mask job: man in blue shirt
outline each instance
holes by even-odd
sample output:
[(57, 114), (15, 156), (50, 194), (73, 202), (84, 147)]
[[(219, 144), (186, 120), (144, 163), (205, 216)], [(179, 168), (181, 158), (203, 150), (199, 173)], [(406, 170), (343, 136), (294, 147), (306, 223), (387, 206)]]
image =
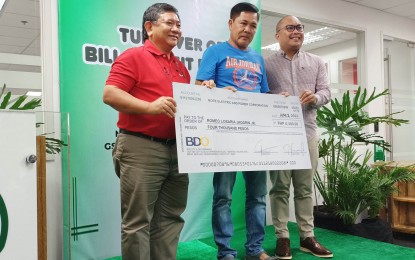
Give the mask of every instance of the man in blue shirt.
[[(260, 54), (250, 48), (249, 45), (254, 37), (258, 25), (259, 11), (257, 7), (249, 3), (238, 3), (231, 9), (229, 23), (230, 37), (228, 41), (209, 47), (204, 53), (196, 79), (196, 84), (203, 85), (210, 88), (215, 87), (214, 81), (218, 87), (236, 91), (243, 91), (261, 93), (269, 92), (265, 69), (264, 60)], [(246, 205), (245, 210), (247, 235), (245, 259), (251, 260), (262, 259), (275, 259), (267, 254), (261, 246), (264, 239), (265, 211), (266, 211), (265, 196), (267, 192), (265, 171), (257, 171), (255, 172), (243, 172), (246, 189)], [(218, 259), (229, 260), (236, 258), (237, 252), (230, 247), (230, 241), (233, 234), (233, 226), (230, 206), (232, 201), (232, 192), (236, 177), (236, 172), (215, 172), (213, 180), (214, 190), (212, 212), (212, 224), (215, 242), (218, 247)]]

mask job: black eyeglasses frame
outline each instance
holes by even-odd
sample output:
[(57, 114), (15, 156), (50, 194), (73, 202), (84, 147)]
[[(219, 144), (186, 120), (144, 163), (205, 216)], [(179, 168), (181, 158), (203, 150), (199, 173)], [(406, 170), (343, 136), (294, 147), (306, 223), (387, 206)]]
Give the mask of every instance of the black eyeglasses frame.
[(277, 33), (283, 29), (285, 29), (289, 32), (294, 32), (296, 30), (299, 32), (304, 32), (304, 30), (305, 26), (303, 24), (299, 24), (297, 25), (286, 25), (285, 27), (281, 28), (278, 30), (277, 29)]

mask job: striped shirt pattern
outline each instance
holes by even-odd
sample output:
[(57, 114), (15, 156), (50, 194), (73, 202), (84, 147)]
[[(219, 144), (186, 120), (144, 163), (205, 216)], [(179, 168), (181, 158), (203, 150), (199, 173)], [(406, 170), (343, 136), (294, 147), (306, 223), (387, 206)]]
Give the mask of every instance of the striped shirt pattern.
[(329, 86), (325, 64), (321, 58), (313, 54), (301, 51), (294, 55), (291, 61), (281, 49), (279, 51), (266, 58), (265, 61), (268, 83), (271, 93), (276, 94), (283, 92), (287, 92), (291, 95), (298, 96), (305, 90), (310, 90), (314, 92), (317, 98), (317, 103), (314, 105), (303, 105), (302, 109), (307, 137), (310, 141), (310, 139), (318, 136), (316, 120), (316, 109), (330, 102), (331, 92)]

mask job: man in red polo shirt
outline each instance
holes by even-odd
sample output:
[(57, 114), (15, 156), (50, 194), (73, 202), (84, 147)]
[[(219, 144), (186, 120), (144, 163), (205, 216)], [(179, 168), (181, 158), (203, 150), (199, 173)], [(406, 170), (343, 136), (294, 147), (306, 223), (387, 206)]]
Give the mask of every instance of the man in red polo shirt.
[(144, 46), (128, 49), (117, 58), (112, 66), (104, 91), (103, 99), (105, 103), (119, 111), (119, 119), (117, 125), (120, 129), (113, 152), (113, 159), (116, 173), (120, 178), (122, 225), (122, 260), (176, 259), (178, 241), (184, 222), (180, 215), (185, 209), (187, 200), (188, 178), (187, 174), (178, 174), (177, 152), (175, 138), (174, 118), (176, 110), (176, 103), (172, 96), (172, 82), (190, 83), (190, 76), (186, 68), (173, 54), (172, 50), (177, 44), (181, 36), (181, 25), (177, 9), (169, 4), (158, 3), (148, 7), (143, 16), (143, 36)]

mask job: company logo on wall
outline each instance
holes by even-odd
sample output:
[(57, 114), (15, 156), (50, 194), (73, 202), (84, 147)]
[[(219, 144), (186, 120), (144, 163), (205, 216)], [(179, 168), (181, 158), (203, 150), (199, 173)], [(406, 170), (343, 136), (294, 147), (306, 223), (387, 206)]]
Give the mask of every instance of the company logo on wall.
[(2, 252), (5, 246), (7, 238), (8, 232), (8, 215), (6, 206), (4, 201), (1, 195), (0, 196), (0, 253)]

